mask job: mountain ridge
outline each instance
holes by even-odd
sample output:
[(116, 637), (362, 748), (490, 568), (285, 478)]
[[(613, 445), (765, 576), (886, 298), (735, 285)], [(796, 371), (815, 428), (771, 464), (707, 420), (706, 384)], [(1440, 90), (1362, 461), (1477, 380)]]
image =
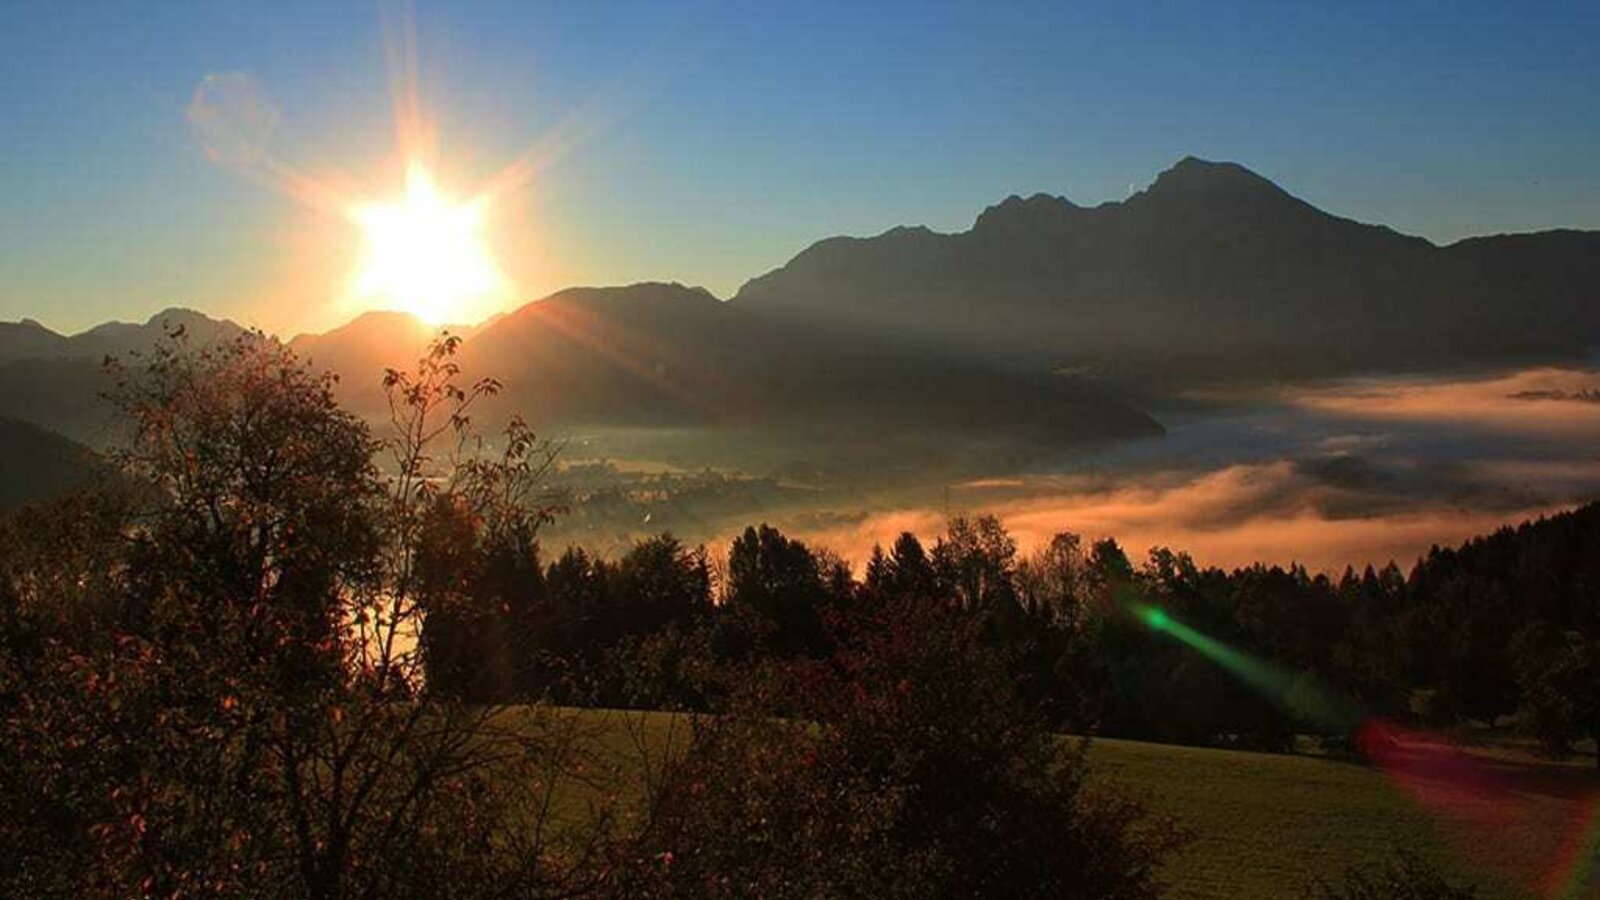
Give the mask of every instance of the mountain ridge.
[[(1160, 427), (1111, 398), (1119, 390), (1139, 395), (1218, 380), (1258, 380), (1570, 358), (1600, 340), (1600, 233), (1572, 229), (1472, 238), (1445, 245), (1324, 212), (1240, 164), (1185, 157), (1124, 200), (1086, 207), (1052, 194), (1012, 195), (982, 210), (963, 233), (900, 225), (871, 237), (836, 236), (813, 242), (783, 266), (749, 280), (729, 300), (674, 282), (566, 288), (468, 327), (456, 327), (464, 372), (497, 377), (510, 385), (498, 407), (553, 421), (655, 426), (801, 427), (809, 416), (847, 430), (867, 423), (916, 429), (966, 427), (1094, 436), (1154, 433)], [(82, 421), (65, 417), (60, 398), (28, 386), (35, 367), (80, 394), (93, 381), (88, 361), (147, 345), (174, 322), (208, 340), (243, 331), (236, 324), (175, 307), (141, 324), (108, 323), (67, 338), (33, 322), (0, 324), (0, 387), (16, 392), (0, 408), (87, 440)], [(412, 365), (434, 331), (405, 313), (369, 311), (336, 328), (286, 342), (315, 365), (340, 372), (346, 400), (368, 411), (381, 402), (381, 371)], [(1079, 428), (1066, 420), (1086, 416), (1118, 424), (1105, 429)], [(1096, 373), (1099, 382), (1060, 378), (1061, 371)]]
[[(1099, 215), (1120, 215), (1163, 204), (1266, 202), (1307, 215), (1318, 221), (1394, 237), (1416, 247), (1444, 251), (1527, 249), (1529, 243), (1575, 242), (1587, 245), (1600, 240), (1600, 232), (1571, 227), (1468, 236), (1442, 245), (1386, 226), (1328, 213), (1293, 195), (1279, 184), (1236, 162), (1207, 160), (1188, 154), (1161, 172), (1144, 188), (1127, 197), (1086, 207), (1062, 195), (1041, 192), (1012, 194), (982, 209), (965, 231), (941, 232), (922, 225), (897, 225), (871, 236), (840, 235), (821, 238), (801, 250), (785, 265), (749, 279), (725, 301), (702, 287), (687, 288), (719, 302), (734, 303), (749, 299), (764, 281), (795, 264), (818, 256), (877, 244), (919, 250), (926, 246), (941, 250), (947, 239), (999, 232), (1011, 236), (1022, 230), (1080, 225)], [(0, 324), (0, 361), (56, 355), (91, 357), (107, 349), (122, 350), (152, 340), (160, 327), (176, 324), (229, 334), (245, 331), (235, 323), (187, 307), (169, 307), (140, 322), (107, 321), (72, 334), (59, 333), (30, 318)], [(469, 335), (545, 302), (560, 302), (565, 295), (597, 291), (624, 291), (672, 282), (642, 282), (630, 285), (569, 287), (509, 309), (475, 325), (448, 326), (456, 335)], [(292, 346), (311, 343), (344, 332), (373, 317), (393, 320), (386, 327), (410, 317), (406, 312), (371, 309), (328, 331), (300, 333), (285, 341)], [(20, 356), (14, 345), (32, 343), (34, 347)]]
[(1592, 302), (1600, 282), (1600, 233), (1569, 229), (1466, 239), (1442, 246), (1389, 228), (1326, 213), (1238, 163), (1184, 158), (1127, 199), (1086, 207), (1049, 194), (1013, 195), (981, 212), (969, 230), (953, 233), (888, 231), (874, 237), (815, 241), (782, 266), (747, 281), (729, 302), (784, 321), (826, 321), (840, 327), (908, 337), (934, 350), (955, 348), (1029, 365), (1088, 365), (1136, 380), (1211, 379), (1233, 366), (1247, 377), (1295, 377), (1509, 362), (1527, 358), (1580, 356), (1600, 335), (1600, 304)]
[(214, 318), (200, 311), (183, 307), (169, 307), (152, 315), (143, 323), (112, 320), (95, 325), (70, 335), (59, 333), (30, 318), (25, 318), (18, 322), (0, 322), (0, 363), (29, 359), (64, 358), (94, 359), (146, 352), (165, 336), (180, 330), (194, 343), (206, 344), (229, 339), (246, 330), (231, 320)]

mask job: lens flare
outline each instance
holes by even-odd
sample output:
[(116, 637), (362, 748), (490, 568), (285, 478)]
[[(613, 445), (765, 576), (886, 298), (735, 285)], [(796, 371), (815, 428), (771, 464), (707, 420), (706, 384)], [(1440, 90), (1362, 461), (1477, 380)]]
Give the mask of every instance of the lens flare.
[(1159, 607), (1139, 602), (1132, 602), (1127, 605), (1135, 616), (1153, 630), (1170, 636), (1216, 663), (1242, 682), (1303, 721), (1338, 732), (1349, 733), (1361, 723), (1363, 715), (1353, 703), (1325, 689), (1309, 676), (1294, 673), (1231, 647), (1179, 621)]
[[(1143, 624), (1190, 647), (1301, 720), (1355, 736), (1356, 750), (1393, 785), (1426, 812), (1456, 827), (1457, 837), (1478, 836), (1462, 848), (1484, 846), (1505, 829), (1522, 827), (1537, 816), (1518, 780), (1456, 747), (1445, 737), (1403, 728), (1382, 719), (1368, 716), (1352, 701), (1326, 689), (1308, 676), (1298, 675), (1229, 646), (1181, 622), (1165, 610), (1137, 599), (1130, 590), (1120, 601)], [(1600, 879), (1600, 795), (1590, 795), (1577, 804), (1577, 814), (1565, 829), (1555, 858), (1530, 862), (1499, 859), (1500, 868), (1552, 900), (1575, 900), (1590, 896)]]
[(1574, 830), (1559, 852), (1556, 864), (1547, 881), (1545, 894), (1555, 900), (1580, 900), (1600, 888), (1600, 795), (1596, 795), (1586, 804), (1580, 826)]

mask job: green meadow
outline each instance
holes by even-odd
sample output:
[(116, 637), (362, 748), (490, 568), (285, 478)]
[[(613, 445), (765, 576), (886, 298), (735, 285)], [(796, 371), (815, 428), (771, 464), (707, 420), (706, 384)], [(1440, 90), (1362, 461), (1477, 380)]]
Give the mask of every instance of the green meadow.
[[(1194, 842), (1172, 862), (1168, 874), (1173, 896), (1183, 898), (1274, 898), (1296, 895), (1310, 878), (1335, 878), (1347, 866), (1383, 858), (1400, 847), (1422, 855), (1461, 879), (1478, 883), (1481, 898), (1540, 897), (1535, 887), (1551, 874), (1587, 806), (1580, 799), (1600, 788), (1588, 771), (1518, 758), (1481, 758), (1504, 777), (1507, 790), (1493, 797), (1451, 796), (1447, 787), (1436, 785), (1428, 806), (1380, 772), (1363, 764), (1317, 757), (1265, 754), (1105, 740), (1095, 743), (1090, 756), (1098, 774), (1140, 794), (1150, 807), (1173, 816), (1189, 829)], [(1592, 885), (1588, 893), (1573, 896), (1600, 896)]]
[[(1552, 891), (1552, 877), (1579, 847), (1586, 818), (1600, 810), (1600, 782), (1588, 761), (1564, 765), (1539, 761), (1520, 749), (1472, 750), (1474, 760), (1494, 776), (1500, 789), (1491, 796), (1455, 789), (1445, 778), (1423, 784), (1425, 799), (1382, 772), (1359, 762), (1308, 755), (1282, 755), (1101, 739), (1091, 745), (1090, 762), (1096, 778), (1135, 794), (1153, 811), (1172, 817), (1188, 834), (1191, 843), (1171, 860), (1165, 873), (1170, 896), (1182, 900), (1268, 900), (1299, 897), (1319, 877), (1336, 882), (1346, 867), (1390, 859), (1396, 850), (1408, 850), (1440, 866), (1453, 880), (1476, 883), (1481, 900), (1552, 897), (1568, 900), (1600, 897), (1600, 880), (1574, 892)], [(578, 714), (627, 793), (645, 752), (657, 761), (668, 744), (677, 745), (689, 734), (689, 718), (664, 714), (588, 710)]]

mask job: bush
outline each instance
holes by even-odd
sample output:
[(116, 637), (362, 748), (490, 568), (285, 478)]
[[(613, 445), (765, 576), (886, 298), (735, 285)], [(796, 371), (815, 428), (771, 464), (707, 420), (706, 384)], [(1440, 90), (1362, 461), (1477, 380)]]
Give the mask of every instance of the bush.
[[(1114, 793), (1087, 785), (1082, 745), (1062, 743), (1018, 699), (1004, 661), (980, 639), (981, 618), (953, 607), (911, 601), (878, 603), (834, 619), (829, 632), (838, 650), (828, 661), (796, 661), (750, 673), (726, 714), (700, 721), (687, 753), (669, 769), (653, 799), (654, 818), (634, 849), (628, 894), (648, 897), (1020, 897), (1147, 898), (1159, 895), (1155, 866), (1178, 841), (1171, 827)], [(804, 712), (803, 718), (774, 715), (792, 704)]]
[(1438, 869), (1414, 854), (1402, 852), (1389, 862), (1364, 868), (1353, 867), (1346, 870), (1343, 883), (1339, 888), (1320, 881), (1308, 893), (1313, 900), (1472, 900), (1477, 896), (1476, 886), (1450, 884)]

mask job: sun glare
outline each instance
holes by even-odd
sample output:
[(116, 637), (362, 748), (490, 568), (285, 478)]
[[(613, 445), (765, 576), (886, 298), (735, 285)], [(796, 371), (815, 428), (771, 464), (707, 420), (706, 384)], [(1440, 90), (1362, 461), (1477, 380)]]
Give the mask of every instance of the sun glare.
[(415, 163), (408, 169), (405, 196), (390, 202), (360, 204), (350, 212), (366, 235), (366, 254), (355, 283), (355, 292), (360, 298), (389, 303), (431, 325), (474, 321), (501, 304), (506, 283), (483, 239), (486, 200), (457, 201), (440, 193), (428, 171)]

